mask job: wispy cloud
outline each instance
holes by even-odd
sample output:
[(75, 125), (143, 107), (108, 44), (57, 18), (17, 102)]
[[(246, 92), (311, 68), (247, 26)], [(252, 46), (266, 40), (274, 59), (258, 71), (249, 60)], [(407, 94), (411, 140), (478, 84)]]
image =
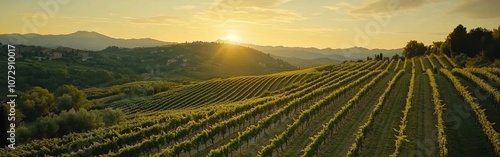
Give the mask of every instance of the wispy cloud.
[(283, 4), (289, 1), (290, 0), (215, 0), (213, 3), (214, 6), (219, 7), (227, 6), (232, 7), (260, 7), (267, 8)]
[(82, 22), (99, 22), (103, 23), (116, 22), (115, 20), (109, 18), (97, 17), (78, 16), (60, 16), (56, 18), (59, 18), (68, 20), (72, 20)]
[(250, 23), (275, 22), (286, 23), (290, 23), (294, 21), (303, 20), (308, 19), (300, 13), (290, 10), (274, 8), (252, 7), (236, 7), (234, 8), (229, 8), (221, 10), (215, 10), (202, 12), (198, 13), (198, 17), (205, 20), (220, 21), (236, 21)]
[(455, 14), (464, 16), (468, 18), (478, 19), (495, 18), (500, 18), (500, 2), (497, 0), (466, 0), (468, 1), (463, 1), (449, 12), (449, 14)]
[(126, 17), (124, 18), (127, 22), (135, 24), (165, 24), (182, 23), (186, 23), (184, 22), (182, 17), (174, 16), (152, 16), (150, 17)]
[(283, 30), (289, 31), (305, 33), (316, 33), (318, 34), (331, 33), (345, 31), (348, 29), (341, 29), (325, 28), (286, 28)]
[(423, 6), (441, 1), (442, 0), (389, 0), (374, 0), (376, 1), (369, 2), (366, 4), (358, 8), (356, 8), (350, 11), (350, 13), (355, 14), (365, 14), (384, 13), (393, 13), (398, 12), (415, 9), (419, 8)]
[(197, 6), (191, 5), (183, 5), (185, 6), (181, 6), (175, 7), (178, 9), (189, 10), (197, 8)]
[(325, 8), (329, 10), (337, 11), (340, 10), (340, 7), (336, 6), (322, 6)]

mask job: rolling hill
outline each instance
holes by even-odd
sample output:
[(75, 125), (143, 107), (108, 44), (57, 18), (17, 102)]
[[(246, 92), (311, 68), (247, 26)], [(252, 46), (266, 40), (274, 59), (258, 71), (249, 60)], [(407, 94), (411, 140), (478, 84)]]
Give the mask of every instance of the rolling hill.
[[(70, 34), (52, 35), (26, 34), (4, 34), (0, 35), (0, 43), (20, 44), (41, 46), (54, 48), (62, 46), (77, 49), (99, 51), (104, 49), (109, 46), (114, 46), (124, 48), (147, 47), (162, 46), (176, 44), (172, 42), (167, 42), (148, 38), (138, 39), (119, 39), (110, 37), (96, 32), (82, 31), (78, 31)], [(323, 49), (313, 48), (295, 47), (273, 46), (265, 46), (241, 43), (233, 43), (252, 48), (277, 57), (298, 67), (310, 67), (327, 63), (335, 63), (347, 60), (353, 60), (364, 59), (368, 56), (372, 57), (376, 54), (382, 54), (389, 57), (395, 54), (401, 54), (403, 49), (368, 49), (359, 47), (355, 47), (342, 49), (335, 49), (327, 48)], [(21, 37), (27, 40), (12, 40), (18, 42), (13, 42), (9, 39), (17, 39)], [(215, 42), (225, 42), (220, 39)]]
[[(76, 49), (91, 50), (96, 51), (104, 49), (109, 46), (115, 46), (127, 48), (142, 47), (146, 47), (166, 45), (172, 44), (174, 43), (161, 41), (149, 38), (135, 39), (119, 39), (110, 37), (96, 32), (84, 31), (79, 31), (69, 34), (51, 35), (29, 34), (4, 34), (0, 35), (0, 43), (20, 44), (41, 46), (53, 48), (60, 47), (68, 47)], [(17, 39), (22, 37), (27, 40), (10, 40), (13, 39)]]
[[(124, 109), (129, 114), (124, 122), (111, 126), (80, 133), (73, 133), (61, 137), (41, 139), (18, 145), (16, 149), (0, 148), (0, 153), (10, 156), (205, 156), (213, 157), (222, 156), (357, 156), (411, 156), (424, 153), (430, 156), (498, 156), (500, 145), (496, 142), (499, 128), (496, 124), (500, 121), (498, 106), (500, 95), (496, 90), (500, 68), (458, 68), (453, 60), (442, 56), (434, 55), (402, 60), (377, 60), (362, 62), (349, 62), (263, 76), (239, 77), (207, 81), (198, 84), (159, 94), (131, 103), (113, 103), (111, 107)], [(267, 89), (280, 91), (266, 94), (258, 94)], [(422, 142), (428, 144), (433, 149), (422, 149)], [(296, 85), (284, 87), (291, 82), (300, 82)]]
[[(109, 47), (100, 51), (85, 51), (76, 49), (64, 48), (51, 49), (46, 47), (18, 45), (17, 49), (21, 58), (16, 59), (17, 76), (16, 85), (19, 91), (23, 91), (38, 85), (51, 91), (64, 84), (72, 84), (80, 88), (109, 86), (133, 81), (146, 80), (162, 80), (186, 82), (246, 75), (261, 75), (298, 69), (280, 59), (275, 59), (268, 55), (251, 48), (224, 43), (208, 42), (191, 42), (158, 47), (123, 48), (117, 47)], [(2, 48), (0, 57), (7, 57), (6, 48)], [(54, 58), (54, 54), (63, 54)]]

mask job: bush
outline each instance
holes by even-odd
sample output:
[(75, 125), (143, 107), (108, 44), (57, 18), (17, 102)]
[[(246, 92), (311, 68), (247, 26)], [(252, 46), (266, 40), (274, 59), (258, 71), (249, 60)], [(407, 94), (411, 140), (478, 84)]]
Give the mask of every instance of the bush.
[(122, 110), (118, 109), (115, 110), (110, 108), (107, 108), (101, 111), (100, 112), (100, 113), (102, 117), (104, 124), (105, 125), (107, 126), (116, 124), (124, 120), (125, 120), (125, 116)]
[(94, 110), (88, 111), (82, 108), (78, 110), (72, 109), (64, 111), (59, 114), (53, 114), (49, 116), (39, 118), (34, 122), (28, 125), (19, 127), (21, 128), (20, 135), (23, 139), (60, 137), (67, 134), (75, 132), (83, 132), (99, 128), (100, 127), (113, 125), (125, 120), (125, 114), (120, 110), (116, 110), (108, 108), (101, 110)]

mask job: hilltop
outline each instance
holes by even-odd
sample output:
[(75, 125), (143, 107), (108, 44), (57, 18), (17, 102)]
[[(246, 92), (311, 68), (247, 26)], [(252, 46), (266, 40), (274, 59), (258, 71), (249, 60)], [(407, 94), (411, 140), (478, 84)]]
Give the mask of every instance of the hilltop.
[[(3, 43), (17, 44), (32, 45), (40, 46), (52, 48), (63, 47), (68, 47), (76, 49), (89, 50), (98, 51), (104, 49), (109, 46), (115, 46), (128, 48), (141, 47), (147, 47), (165, 45), (173, 44), (174, 43), (161, 41), (154, 39), (149, 38), (133, 39), (125, 39), (113, 38), (96, 32), (90, 31), (78, 31), (73, 33), (68, 34), (48, 35), (42, 35), (33, 33), (29, 34), (0, 34), (0, 42)], [(26, 39), (24, 40), (15, 40), (17, 39)]]
[[(18, 90), (23, 91), (35, 86), (39, 86), (52, 90), (64, 84), (72, 84), (80, 88), (93, 87), (101, 87), (141, 80), (162, 80), (186, 82), (246, 75), (261, 75), (298, 69), (280, 59), (274, 59), (269, 55), (254, 49), (242, 46), (225, 43), (209, 42), (193, 42), (156, 47), (124, 48), (112, 46), (100, 51), (91, 51), (60, 47), (55, 49), (37, 46), (16, 45), (18, 52), (16, 62), (17, 77), (16, 84)], [(2, 57), (6, 57), (7, 52), (2, 52)], [(2, 47), (2, 51), (8, 49)]]
[[(93, 31), (78, 31), (70, 34), (49, 35), (31, 34), (0, 34), (0, 43), (19, 44), (40, 46), (52, 48), (63, 47), (68, 47), (76, 49), (96, 51), (100, 51), (110, 46), (114, 46), (122, 48), (148, 47), (165, 46), (179, 43), (173, 42), (162, 41), (155, 39), (148, 38), (134, 39), (122, 39), (110, 37)], [(385, 56), (392, 56), (396, 54), (401, 55), (402, 49), (369, 49), (361, 47), (357, 47), (337, 49), (327, 48), (322, 49), (311, 47), (296, 47), (274, 46), (266, 46), (251, 44), (230, 42), (233, 44), (240, 45), (258, 50), (290, 63), (295, 66), (302, 68), (325, 64), (341, 62), (347, 60), (353, 60), (366, 59), (367, 56), (371, 56), (382, 53)], [(227, 42), (222, 40), (217, 40), (214, 42)], [(24, 40), (10, 40), (12, 39), (26, 39)]]

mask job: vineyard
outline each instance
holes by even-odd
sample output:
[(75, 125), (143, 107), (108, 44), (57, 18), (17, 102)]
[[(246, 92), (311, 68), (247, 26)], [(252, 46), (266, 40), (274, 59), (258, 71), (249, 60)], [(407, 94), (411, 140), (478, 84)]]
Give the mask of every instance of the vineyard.
[(317, 67), (313, 69), (259, 76), (249, 76), (211, 80), (170, 90), (131, 101), (119, 101), (105, 105), (109, 107), (123, 109), (128, 115), (127, 120), (119, 124), (82, 133), (73, 133), (60, 138), (51, 138), (33, 141), (18, 146), (14, 149), (0, 149), (2, 156), (119, 156), (126, 157), (136, 156), (189, 157), (206, 156), (215, 157), (238, 156), (257, 156), (262, 157), (285, 156), (317, 157), (331, 156), (500, 156), (500, 126), (495, 123), (500, 123), (500, 68), (460, 68), (447, 56), (431, 55), (423, 57), (404, 60), (376, 60), (361, 62), (353, 62)]

